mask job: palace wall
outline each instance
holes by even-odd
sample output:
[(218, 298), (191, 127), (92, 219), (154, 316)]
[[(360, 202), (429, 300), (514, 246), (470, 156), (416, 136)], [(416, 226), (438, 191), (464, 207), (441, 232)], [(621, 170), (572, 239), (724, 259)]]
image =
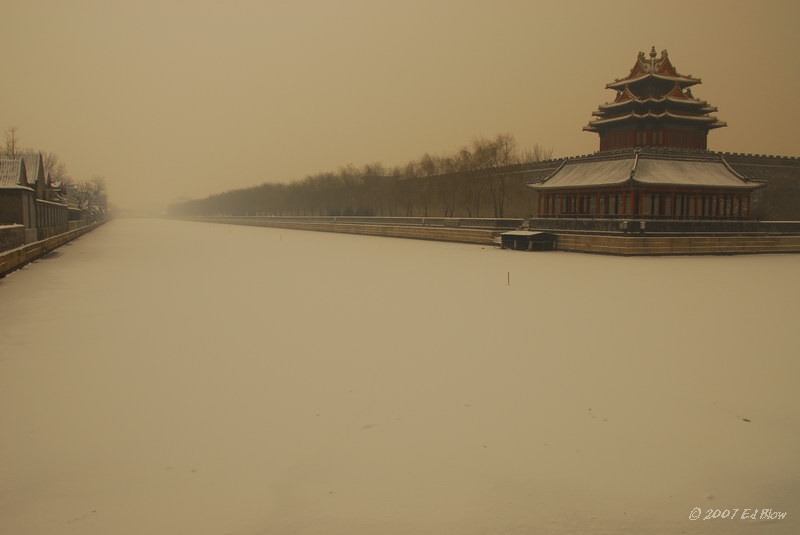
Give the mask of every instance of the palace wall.
[(730, 153), (723, 152), (722, 154), (733, 169), (747, 178), (767, 181), (767, 186), (754, 192), (752, 198), (752, 205), (753, 215), (758, 219), (768, 221), (800, 221), (800, 157), (791, 157)]

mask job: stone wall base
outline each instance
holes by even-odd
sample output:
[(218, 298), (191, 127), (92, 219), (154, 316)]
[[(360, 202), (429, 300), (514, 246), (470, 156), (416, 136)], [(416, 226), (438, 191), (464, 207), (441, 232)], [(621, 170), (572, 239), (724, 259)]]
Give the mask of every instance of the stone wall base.
[(31, 243), (12, 249), (0, 253), (0, 277), (4, 277), (5, 275), (46, 254), (74, 239), (94, 229), (102, 223), (94, 223), (78, 229), (67, 232), (42, 240)]
[(558, 234), (557, 250), (630, 256), (641, 255), (696, 255), (723, 254), (800, 253), (800, 236), (673, 236), (667, 237), (647, 236), (643, 237), (569, 234)]
[(185, 220), (220, 223), (314, 231), (333, 232), (401, 238), (418, 239), (490, 245), (494, 244), (493, 239), (503, 231), (495, 230), (470, 229), (443, 227), (428, 227), (367, 224), (359, 223), (335, 223), (327, 222), (280, 220), (271, 221), (266, 218), (240, 218), (232, 217), (203, 217), (181, 218)]
[[(553, 230), (548, 232), (557, 235), (556, 250), (578, 252), (629, 256), (644, 255), (693, 255), (779, 253), (800, 252), (800, 235), (705, 236), (700, 234), (689, 236), (633, 236), (623, 235), (564, 233)], [(334, 232), (379, 236), (456, 242), (486, 245), (495, 245), (504, 229), (491, 230), (425, 226), (307, 221), (300, 218), (280, 219), (226, 216), (222, 217), (202, 217), (180, 218), (184, 220), (315, 231)]]

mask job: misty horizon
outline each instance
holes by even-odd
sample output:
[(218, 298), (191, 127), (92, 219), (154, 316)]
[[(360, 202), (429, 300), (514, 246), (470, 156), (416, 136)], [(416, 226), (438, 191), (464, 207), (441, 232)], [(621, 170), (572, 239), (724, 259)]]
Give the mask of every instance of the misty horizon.
[(224, 191), (267, 183), (289, 183), (317, 173), (378, 162), (390, 168), (420, 157), (456, 151), (474, 138), (512, 133), (522, 148), (537, 145), (552, 149), (557, 157), (595, 152), (597, 135), (581, 131), (598, 105), (614, 98), (604, 85), (627, 73), (639, 51), (666, 49), (680, 71), (703, 79), (694, 94), (720, 109), (716, 115), (730, 126), (710, 133), (710, 149), (736, 152), (797, 156), (793, 132), (800, 108), (794, 96), (800, 91), (800, 74), (789, 54), (800, 40), (792, 26), (800, 11), (794, 4), (780, 2), (708, 4), (679, 2), (643, 25), (640, 4), (629, 2), (605, 6), (576, 2), (549, 5), (430, 3), (311, 2), (281, 3), (144, 2), (131, 5), (85, 2), (77, 9), (59, 2), (11, 2), (0, 24), (0, 38), (12, 53), (5, 65), (22, 83), (6, 85), (0, 104), (1, 128), (18, 127), (22, 146), (58, 154), (75, 180), (106, 177), (112, 204), (124, 208), (162, 209), (179, 198), (201, 198)]

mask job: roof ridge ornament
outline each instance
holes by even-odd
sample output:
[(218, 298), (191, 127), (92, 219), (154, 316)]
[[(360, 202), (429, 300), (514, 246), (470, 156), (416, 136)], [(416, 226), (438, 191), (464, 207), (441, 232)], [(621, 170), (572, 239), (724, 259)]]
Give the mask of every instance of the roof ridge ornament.
[(673, 65), (666, 49), (661, 50), (660, 55), (654, 45), (650, 50), (639, 51), (637, 60), (626, 77), (616, 78), (613, 83), (606, 84), (606, 88), (617, 92), (611, 103), (606, 102), (591, 114), (592, 118), (583, 130), (597, 133), (600, 137), (601, 152), (618, 148), (641, 146), (653, 144), (677, 148), (706, 149), (709, 131), (727, 125), (710, 113), (718, 111), (706, 101), (697, 99), (693, 94), (693, 86), (703, 83), (700, 79), (682, 74)]

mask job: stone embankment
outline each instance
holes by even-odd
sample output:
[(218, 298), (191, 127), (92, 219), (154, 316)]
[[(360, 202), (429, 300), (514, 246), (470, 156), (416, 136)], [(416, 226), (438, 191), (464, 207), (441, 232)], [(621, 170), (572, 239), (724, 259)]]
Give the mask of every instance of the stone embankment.
[(219, 216), (215, 217), (188, 217), (183, 220), (304, 230), (357, 234), (389, 237), (445, 241), (486, 245), (492, 245), (501, 232), (517, 228), (524, 221), (520, 219), (476, 219), (454, 218), (433, 218), (329, 217), (300, 217)]
[(98, 227), (102, 222), (89, 224), (45, 239), (0, 252), (0, 277), (3, 277), (9, 273), (24, 266), (24, 265), (45, 255), (72, 240)]
[[(529, 220), (530, 229), (556, 235), (555, 250), (628, 256), (649, 255), (704, 255), (725, 254), (800, 253), (800, 223), (796, 222), (649, 222), (643, 229), (640, 221), (630, 222), (629, 229), (623, 232), (619, 230), (620, 221), (603, 221), (591, 223), (599, 226), (591, 231), (583, 232), (574, 228), (558, 228), (568, 225), (569, 221)], [(217, 216), (213, 217), (186, 217), (181, 220), (319, 231), (492, 245), (498, 244), (500, 233), (519, 228), (525, 221), (520, 219), (334, 217)], [(633, 223), (643, 232), (632, 233)]]
[(800, 253), (800, 236), (772, 235), (712, 236), (708, 235), (682, 236), (623, 236), (572, 234), (558, 234), (556, 250), (629, 256), (686, 255), (745, 254), (780, 253)]

